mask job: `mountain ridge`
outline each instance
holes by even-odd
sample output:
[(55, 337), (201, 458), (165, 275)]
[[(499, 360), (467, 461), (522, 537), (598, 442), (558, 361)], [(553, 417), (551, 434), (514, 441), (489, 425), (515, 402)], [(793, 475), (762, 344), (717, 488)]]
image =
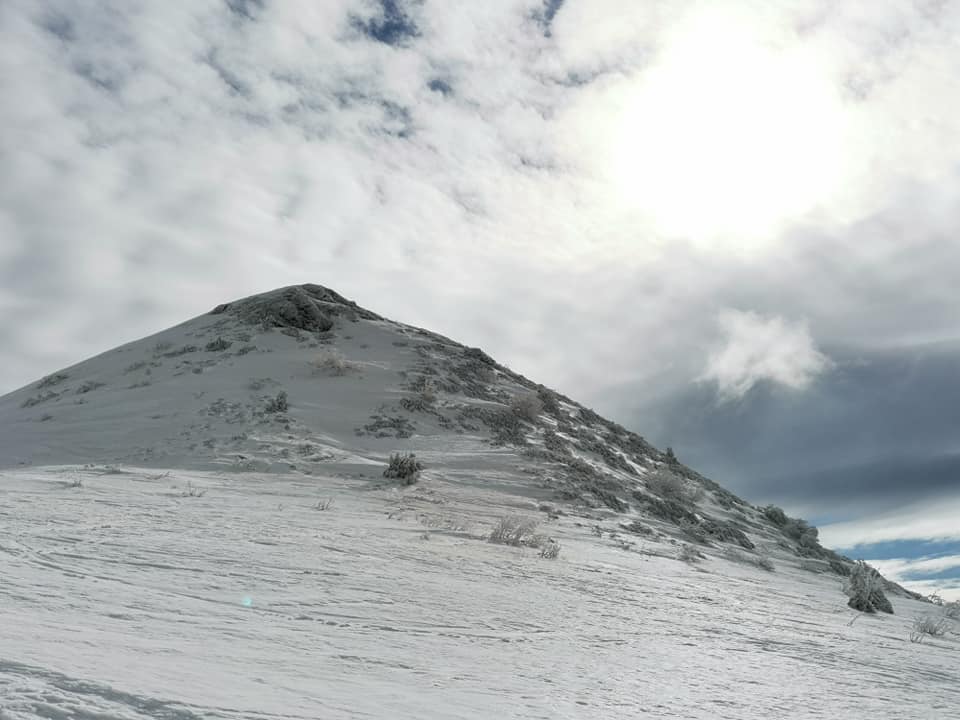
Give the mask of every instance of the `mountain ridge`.
[[(555, 502), (587, 517), (618, 517), (623, 532), (632, 538), (676, 536), (698, 547), (736, 548), (757, 555), (789, 555), (813, 571), (848, 575), (853, 561), (819, 545), (815, 529), (775, 508), (755, 507), (631, 431), (566, 396), (507, 368), (483, 352), (432, 332), (388, 319), (319, 284), (286, 286), (218, 305), (206, 314), (59, 371), (0, 398), (0, 467), (75, 463), (165, 468), (177, 467), (232, 472), (282, 472), (314, 477), (333, 472), (366, 479), (394, 452), (417, 453), (436, 482), (475, 485), (485, 477), (556, 512)], [(891, 582), (890, 590), (919, 598)]]

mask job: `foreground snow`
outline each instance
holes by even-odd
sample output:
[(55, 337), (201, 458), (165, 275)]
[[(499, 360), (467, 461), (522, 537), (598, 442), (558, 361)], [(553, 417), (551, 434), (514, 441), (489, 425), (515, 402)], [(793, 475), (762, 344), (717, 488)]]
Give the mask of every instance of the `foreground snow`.
[[(564, 545), (559, 561), (540, 560), (535, 551), (491, 545), (481, 539), (494, 518), (516, 511), (539, 515), (529, 501), (497, 490), (425, 476), (421, 486), (399, 490), (381, 485), (373, 473), (324, 477), (136, 471), (109, 474), (57, 468), (4, 472), (0, 481), (0, 718), (169, 718), (625, 718), (954, 718), (958, 716), (957, 635), (913, 645), (907, 640), (911, 618), (930, 606), (895, 597), (896, 616), (851, 618), (836, 577), (806, 573), (782, 560), (773, 574), (713, 557), (694, 567), (675, 560), (675, 546), (638, 541), (627, 550), (616, 540), (591, 533), (590, 521), (564, 516), (541, 527)], [(334, 505), (323, 512), (312, 506), (331, 497)]]

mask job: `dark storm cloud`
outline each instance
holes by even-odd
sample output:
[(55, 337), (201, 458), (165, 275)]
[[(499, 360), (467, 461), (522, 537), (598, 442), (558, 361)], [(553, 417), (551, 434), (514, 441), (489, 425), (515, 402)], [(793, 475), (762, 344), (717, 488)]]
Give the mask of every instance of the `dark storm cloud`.
[(753, 501), (770, 501), (797, 508), (821, 518), (839, 519), (856, 510), (888, 510), (913, 500), (960, 492), (960, 454), (957, 450), (960, 410), (953, 400), (960, 395), (960, 347), (953, 343), (909, 349), (848, 355), (837, 347), (830, 353), (836, 364), (803, 393), (786, 390), (762, 382), (736, 402), (718, 402), (710, 387), (701, 384), (646, 410), (635, 422), (652, 428), (651, 438), (674, 447), (683, 460), (707, 472)]

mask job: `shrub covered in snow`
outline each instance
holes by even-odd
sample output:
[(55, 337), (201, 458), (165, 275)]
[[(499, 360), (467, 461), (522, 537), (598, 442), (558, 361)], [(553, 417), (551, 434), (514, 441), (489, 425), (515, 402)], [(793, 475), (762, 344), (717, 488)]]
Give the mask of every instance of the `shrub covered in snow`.
[(535, 423), (543, 411), (543, 404), (539, 397), (535, 394), (520, 394), (512, 398), (510, 404), (510, 408), (514, 415), (530, 423)]
[(216, 340), (207, 343), (204, 349), (208, 352), (221, 352), (228, 349), (232, 346), (232, 342), (225, 340), (221, 337), (217, 337)]
[(783, 510), (777, 506), (773, 505), (768, 505), (761, 510), (763, 514), (770, 522), (779, 527), (783, 527), (788, 522), (788, 518)]
[(761, 554), (755, 557), (754, 563), (757, 567), (766, 571), (771, 572), (775, 572), (775, 567), (771, 559), (766, 554)]
[(944, 615), (939, 615), (928, 613), (915, 618), (912, 625), (910, 635), (910, 641), (917, 643), (921, 642), (925, 636), (938, 637), (946, 634), (949, 628), (949, 619)]
[(347, 374), (352, 371), (357, 370), (359, 366), (356, 363), (346, 359), (340, 353), (332, 351), (325, 351), (318, 354), (312, 363), (314, 370), (320, 373), (335, 376), (342, 376)]
[(265, 409), (266, 413), (283, 413), (287, 411), (289, 407), (288, 402), (288, 397), (286, 391), (280, 391), (275, 397), (268, 399)]
[(548, 539), (541, 547), (539, 557), (545, 559), (556, 559), (560, 556), (561, 548), (560, 543), (552, 539)]
[(882, 579), (877, 570), (861, 560), (857, 562), (846, 584), (846, 591), (849, 597), (848, 606), (856, 610), (867, 613), (883, 612), (893, 614), (893, 608), (882, 589)]
[(537, 527), (536, 521), (515, 516), (506, 516), (500, 518), (488, 537), (489, 542), (499, 544), (515, 546), (528, 545), (533, 544), (536, 537), (534, 533)]
[(390, 479), (396, 479), (401, 481), (405, 485), (411, 485), (416, 482), (423, 467), (414, 454), (401, 455), (398, 453), (390, 456), (388, 467), (383, 471), (383, 477)]
[(648, 475), (645, 479), (647, 488), (654, 494), (662, 498), (682, 503), (692, 503), (702, 495), (702, 489), (694, 486), (686, 479), (665, 468), (661, 468)]

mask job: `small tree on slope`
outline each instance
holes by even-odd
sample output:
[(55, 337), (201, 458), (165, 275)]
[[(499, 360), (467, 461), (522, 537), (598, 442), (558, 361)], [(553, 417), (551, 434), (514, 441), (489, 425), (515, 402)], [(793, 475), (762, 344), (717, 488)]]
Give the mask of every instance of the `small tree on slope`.
[(860, 559), (854, 568), (847, 585), (847, 594), (851, 597), (847, 605), (856, 610), (867, 613), (883, 612), (893, 614), (892, 605), (883, 592), (882, 587), (882, 579), (877, 571)]

